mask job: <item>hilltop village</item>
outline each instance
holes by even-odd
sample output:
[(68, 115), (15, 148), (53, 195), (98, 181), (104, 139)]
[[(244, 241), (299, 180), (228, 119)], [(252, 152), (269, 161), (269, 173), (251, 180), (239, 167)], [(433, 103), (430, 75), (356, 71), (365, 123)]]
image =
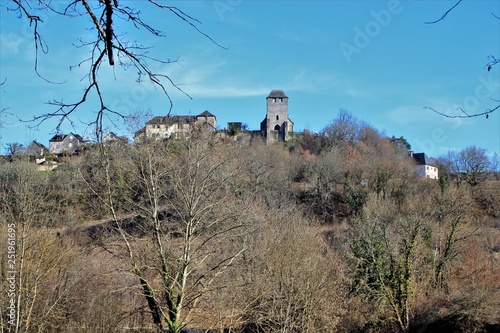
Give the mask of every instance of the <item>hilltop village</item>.
[[(228, 122), (226, 130), (217, 130), (217, 116), (207, 110), (197, 115), (178, 115), (156, 116), (146, 122), (144, 126), (134, 134), (134, 142), (138, 144), (151, 140), (189, 139), (194, 130), (201, 130), (209, 133), (213, 133), (220, 138), (232, 137), (236, 140), (248, 138), (252, 140), (259, 139), (268, 144), (274, 144), (280, 142), (289, 142), (297, 139), (303, 134), (294, 132), (294, 123), (288, 116), (289, 98), (283, 90), (272, 90), (266, 98), (266, 114), (260, 125), (260, 130), (250, 130), (242, 126), (242, 122)], [(34, 158), (40, 170), (50, 170), (56, 168), (58, 163), (44, 158), (49, 154), (56, 156), (70, 156), (77, 155), (84, 149), (94, 143), (84, 139), (81, 135), (73, 133), (57, 134), (50, 139), (48, 148), (36, 140), (30, 143), (26, 149), (26, 155)], [(435, 160), (422, 153), (408, 152), (416, 165), (416, 172), (419, 177), (431, 179), (438, 179), (438, 171)], [(103, 137), (102, 142), (107, 145), (121, 145), (128, 144), (128, 138), (124, 136), (118, 136), (113, 131)]]
[[(217, 132), (217, 123), (216, 116), (208, 111), (205, 111), (200, 114), (195, 116), (188, 115), (162, 116), (155, 117), (147, 122), (144, 128), (137, 132), (134, 138), (134, 142), (142, 142), (147, 139), (152, 138), (159, 139), (180, 138), (188, 138), (195, 128), (200, 128), (209, 132)], [(289, 119), (288, 112), (288, 96), (281, 90), (272, 90), (266, 99), (267, 110), (265, 119), (260, 123), (260, 130), (252, 131), (244, 130), (248, 133), (255, 137), (262, 137), (267, 144), (290, 141), (293, 135), (293, 122)], [(242, 131), (242, 122), (229, 122), (227, 131), (222, 131), (221, 134), (235, 135)]]

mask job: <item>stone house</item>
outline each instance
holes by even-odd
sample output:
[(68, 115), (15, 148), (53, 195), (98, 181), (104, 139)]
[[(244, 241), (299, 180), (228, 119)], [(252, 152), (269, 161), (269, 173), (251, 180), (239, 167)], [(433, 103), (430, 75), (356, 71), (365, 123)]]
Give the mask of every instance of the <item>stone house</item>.
[(216, 132), (216, 116), (208, 111), (205, 111), (197, 116), (186, 115), (166, 116), (157, 116), (147, 122), (144, 128), (136, 132), (134, 139), (136, 142), (140, 142), (147, 138), (161, 139), (176, 138), (189, 138), (193, 130), (198, 129), (202, 129), (211, 132)]
[(434, 159), (430, 158), (424, 153), (415, 153), (411, 152), (409, 157), (412, 157), (416, 165), (416, 173), (419, 177), (429, 179), (438, 179), (438, 169), (436, 165), (436, 161)]
[(282, 142), (290, 140), (293, 132), (293, 127), (294, 123), (288, 118), (288, 98), (282, 90), (272, 90), (266, 99), (267, 105), (267, 109), (266, 118), (261, 122), (260, 127), (261, 131), (265, 137), (266, 143), (270, 144), (277, 142)]
[(35, 140), (34, 140), (27, 146), (26, 151), (26, 155), (30, 157), (32, 157), (39, 158), (45, 156), (45, 154), (49, 152), (49, 149), (42, 144)]
[(77, 134), (70, 133), (68, 134), (57, 134), (49, 140), (49, 149), (50, 153), (58, 155), (65, 155), (63, 154), (71, 155), (76, 154), (84, 148), (86, 142), (81, 136)]
[(103, 144), (111, 146), (120, 146), (128, 144), (128, 138), (125, 136), (119, 136), (114, 133), (115, 132), (110, 132), (110, 133), (103, 137), (102, 142)]

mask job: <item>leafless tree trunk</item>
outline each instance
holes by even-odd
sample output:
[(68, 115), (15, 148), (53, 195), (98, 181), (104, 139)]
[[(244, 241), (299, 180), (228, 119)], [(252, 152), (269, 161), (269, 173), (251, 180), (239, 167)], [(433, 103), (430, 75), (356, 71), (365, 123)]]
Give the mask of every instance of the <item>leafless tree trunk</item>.
[[(193, 138), (188, 141), (153, 142), (136, 146), (128, 168), (133, 168), (134, 177), (128, 185), (136, 197), (129, 201), (130, 210), (144, 217), (144, 236), (138, 236), (122, 225), (114, 209), (113, 178), (110, 173), (112, 161), (104, 154), (104, 169), (108, 174), (107, 178), (108, 195), (104, 198), (115, 220), (126, 248), (133, 272), (137, 277), (154, 324), (160, 330), (168, 328), (170, 332), (178, 332), (190, 322), (200, 300), (210, 294), (215, 283), (244, 251), (247, 204), (243, 197), (239, 198), (233, 185), (237, 176), (237, 166), (229, 159), (230, 154), (222, 149), (214, 149), (212, 138), (204, 137), (200, 139)], [(145, 261), (145, 253), (151, 254), (153, 261)]]

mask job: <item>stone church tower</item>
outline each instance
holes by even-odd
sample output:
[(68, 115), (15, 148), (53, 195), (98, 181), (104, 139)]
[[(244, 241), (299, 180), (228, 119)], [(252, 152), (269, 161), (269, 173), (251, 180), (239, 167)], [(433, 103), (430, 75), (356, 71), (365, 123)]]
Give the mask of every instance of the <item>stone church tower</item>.
[(261, 132), (266, 136), (266, 143), (270, 144), (271, 143), (288, 141), (293, 131), (293, 123), (288, 116), (288, 98), (282, 90), (272, 90), (266, 99), (267, 103), (267, 114), (265, 119), (261, 123)]

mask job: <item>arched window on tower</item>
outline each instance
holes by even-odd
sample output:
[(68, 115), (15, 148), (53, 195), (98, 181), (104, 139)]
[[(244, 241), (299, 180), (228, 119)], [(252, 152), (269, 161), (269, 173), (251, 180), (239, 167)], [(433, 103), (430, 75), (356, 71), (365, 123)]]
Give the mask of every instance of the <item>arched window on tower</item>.
[(279, 120), (279, 115), (276, 115), (276, 120)]
[(279, 131), (280, 130), (280, 126), (278, 125), (277, 124), (274, 128), (275, 131)]

